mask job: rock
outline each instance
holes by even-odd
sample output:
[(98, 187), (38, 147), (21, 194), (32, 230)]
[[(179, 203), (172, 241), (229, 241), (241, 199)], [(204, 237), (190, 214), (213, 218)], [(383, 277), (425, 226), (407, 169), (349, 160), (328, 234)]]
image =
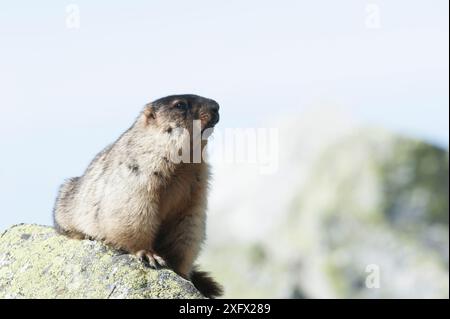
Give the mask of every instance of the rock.
[(180, 277), (169, 269), (155, 270), (146, 267), (133, 256), (114, 250), (97, 241), (69, 239), (56, 233), (53, 228), (44, 226), (22, 224), (14, 226), (4, 232), (0, 238), (0, 298), (139, 298), (204, 298), (190, 282)]

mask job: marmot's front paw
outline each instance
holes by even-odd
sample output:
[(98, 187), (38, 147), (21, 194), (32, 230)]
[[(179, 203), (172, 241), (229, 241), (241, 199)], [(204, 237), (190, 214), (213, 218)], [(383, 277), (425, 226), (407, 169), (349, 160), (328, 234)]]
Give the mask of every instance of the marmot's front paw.
[(166, 264), (165, 260), (154, 252), (149, 250), (142, 250), (140, 251), (139, 251), (135, 254), (138, 258), (144, 262), (148, 262), (149, 266), (155, 269), (166, 266)]

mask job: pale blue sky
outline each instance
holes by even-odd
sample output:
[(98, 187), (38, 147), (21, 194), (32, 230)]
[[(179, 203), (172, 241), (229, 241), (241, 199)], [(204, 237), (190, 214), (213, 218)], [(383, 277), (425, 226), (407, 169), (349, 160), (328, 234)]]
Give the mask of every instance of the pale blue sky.
[[(195, 93), (214, 98), (222, 104), (222, 127), (249, 127), (265, 122), (276, 114), (287, 117), (300, 116), (303, 109), (325, 103), (330, 103), (348, 108), (355, 117), (364, 122), (381, 126), (448, 147), (449, 83), (448, 1), (363, 0), (325, 1), (198, 1), (83, 1), (65, 2), (45, 1), (16, 1), (0, 4), (0, 143), (2, 151), (0, 162), (0, 229), (17, 222), (51, 223), (51, 210), (58, 185), (67, 177), (79, 175), (93, 156), (129, 126), (143, 105), (150, 100), (173, 93)], [(80, 7), (81, 29), (66, 29), (66, 4), (75, 3)], [(366, 27), (367, 4), (376, 4), (380, 10), (380, 29)]]

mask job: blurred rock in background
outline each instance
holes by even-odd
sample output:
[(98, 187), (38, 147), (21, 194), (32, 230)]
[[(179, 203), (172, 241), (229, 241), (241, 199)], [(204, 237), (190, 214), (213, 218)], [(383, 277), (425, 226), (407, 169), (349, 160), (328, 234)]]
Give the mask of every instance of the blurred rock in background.
[(226, 297), (241, 298), (407, 298), (449, 298), (449, 161), (448, 151), (420, 141), (393, 134), (380, 129), (362, 128), (348, 121), (346, 116), (317, 113), (303, 116), (300, 120), (275, 126), (280, 127), (279, 170), (273, 175), (261, 175), (256, 165), (214, 163), (215, 171), (210, 204), (209, 237), (201, 261), (205, 269), (211, 270), (226, 287)]

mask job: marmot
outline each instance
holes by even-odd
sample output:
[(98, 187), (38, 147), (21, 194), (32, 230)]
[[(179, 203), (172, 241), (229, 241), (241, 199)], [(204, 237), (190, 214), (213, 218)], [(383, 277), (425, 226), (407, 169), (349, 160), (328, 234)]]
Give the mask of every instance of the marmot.
[[(222, 287), (204, 272), (198, 271), (194, 263), (205, 237), (207, 194), (209, 174), (209, 165), (202, 159), (197, 162), (174, 161), (171, 152), (179, 153), (182, 145), (187, 142), (192, 148), (195, 131), (194, 122), (201, 126), (201, 133), (213, 128), (219, 121), (219, 104), (213, 100), (194, 95), (174, 95), (159, 99), (146, 105), (132, 126), (114, 143), (106, 148), (96, 156), (82, 176), (69, 179), (60, 188), (53, 213), (55, 229), (60, 233), (73, 238), (88, 238), (100, 240), (114, 247), (136, 255), (155, 268), (167, 266), (183, 277), (189, 280), (207, 297), (213, 298), (222, 295)], [(206, 140), (201, 140), (201, 150), (206, 146)], [(194, 154), (191, 150), (189, 158)]]

